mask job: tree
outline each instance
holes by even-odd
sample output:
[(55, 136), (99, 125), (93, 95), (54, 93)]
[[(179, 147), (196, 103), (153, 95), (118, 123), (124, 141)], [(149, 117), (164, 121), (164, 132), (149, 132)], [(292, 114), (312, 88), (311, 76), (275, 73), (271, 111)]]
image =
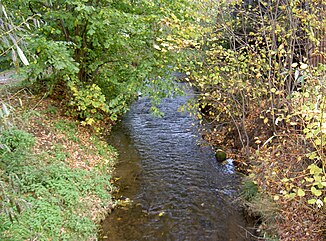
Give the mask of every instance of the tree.
[[(282, 240), (298, 239), (303, 240), (319, 240), (323, 238), (325, 195), (326, 180), (325, 169), (326, 165), (325, 104), (326, 99), (325, 76), (325, 2), (318, 0), (305, 1), (297, 0), (282, 0), (246, 1), (221, 1), (216, 4), (215, 12), (216, 20), (202, 40), (202, 58), (189, 67), (191, 84), (200, 89), (199, 108), (215, 129), (205, 137), (215, 146), (227, 145), (233, 151), (237, 151), (238, 157), (246, 170), (250, 166), (250, 179), (256, 184), (261, 195), (256, 198), (260, 206), (268, 206), (261, 197), (266, 196), (277, 204), (277, 210), (272, 210), (273, 215), (268, 214), (271, 210), (258, 210), (259, 215), (267, 217), (267, 227), (277, 227), (276, 233), (266, 229), (265, 238), (269, 235), (278, 236)], [(301, 227), (299, 232), (297, 226)]]
[[(17, 13), (25, 17), (37, 15), (42, 23), (37, 30), (33, 32), (28, 41), (30, 64), (26, 72), (30, 80), (45, 83), (49, 92), (54, 91), (70, 99), (70, 103), (74, 108), (73, 113), (77, 115), (82, 119), (84, 124), (91, 124), (97, 119), (101, 119), (104, 113), (114, 120), (122, 113), (128, 109), (128, 103), (134, 98), (136, 91), (147, 89), (155, 97), (167, 92), (160, 90), (161, 83), (169, 81), (165, 77), (172, 71), (168, 67), (175, 65), (177, 50), (184, 45), (184, 40), (187, 34), (181, 36), (189, 24), (195, 20), (194, 3), (185, 1), (139, 1), (125, 0), (121, 1), (109, 0), (104, 1), (80, 0), (62, 0), (48, 1), (30, 0), (28, 1), (3, 1)], [(167, 87), (171, 88), (171, 85), (163, 85)], [(154, 93), (151, 89), (155, 89)]]

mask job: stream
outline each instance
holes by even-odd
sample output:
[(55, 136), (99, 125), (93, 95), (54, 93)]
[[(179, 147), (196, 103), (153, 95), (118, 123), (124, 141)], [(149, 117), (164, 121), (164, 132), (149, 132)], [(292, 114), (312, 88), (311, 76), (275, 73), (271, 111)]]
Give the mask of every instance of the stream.
[(232, 164), (221, 164), (216, 161), (213, 150), (204, 143), (198, 132), (198, 121), (187, 113), (179, 112), (178, 108), (194, 96), (190, 90), (187, 95), (174, 98), (167, 98), (162, 101), (160, 107), (164, 114), (162, 118), (155, 117), (150, 112), (150, 101), (145, 98), (141, 98), (133, 105), (120, 124), (115, 127), (108, 140), (120, 153), (119, 161), (116, 166), (115, 176), (121, 179), (117, 181), (120, 190), (117, 196), (131, 204), (121, 206), (115, 209), (102, 223), (103, 232), (102, 236), (103, 240), (119, 241), (140, 240), (177, 240), (184, 241), (189, 240), (239, 241), (250, 240), (245, 231), (247, 224), (240, 207), (236, 202), (239, 192), (241, 178), (233, 169)]

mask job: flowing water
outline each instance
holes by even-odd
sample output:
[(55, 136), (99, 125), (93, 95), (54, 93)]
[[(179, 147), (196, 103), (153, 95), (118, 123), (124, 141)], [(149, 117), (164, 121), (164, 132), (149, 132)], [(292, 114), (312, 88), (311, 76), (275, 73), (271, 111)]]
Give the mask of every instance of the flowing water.
[(118, 182), (120, 189), (119, 196), (123, 195), (122, 199), (132, 200), (131, 204), (115, 209), (102, 224), (103, 230), (103, 240), (121, 241), (138, 240), (183, 240), (195, 240), (234, 241), (251, 240), (246, 236), (245, 229), (246, 223), (241, 211), (236, 202), (240, 178), (233, 170), (232, 165), (216, 163), (213, 150), (203, 144), (197, 131), (198, 122), (187, 113), (182, 113), (178, 111), (179, 106), (183, 105), (192, 97), (191, 93), (187, 95), (171, 99), (164, 99), (161, 105), (161, 109), (164, 113), (164, 117), (160, 118), (154, 117), (150, 112), (150, 103), (148, 99), (140, 99), (131, 107), (131, 111), (125, 116), (121, 124), (117, 126), (108, 141), (120, 151), (120, 160), (117, 166), (116, 176), (121, 178)]

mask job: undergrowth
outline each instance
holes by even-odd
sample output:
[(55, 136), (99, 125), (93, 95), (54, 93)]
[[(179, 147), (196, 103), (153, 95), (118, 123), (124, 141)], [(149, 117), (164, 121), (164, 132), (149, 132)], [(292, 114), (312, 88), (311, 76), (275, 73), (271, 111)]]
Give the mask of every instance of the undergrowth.
[[(107, 211), (113, 204), (111, 194), (114, 188), (110, 183), (112, 164), (115, 154), (112, 148), (94, 136), (90, 137), (87, 131), (78, 127), (73, 120), (61, 118), (53, 105), (49, 105), (50, 100), (40, 101), (33, 97), (31, 103), (26, 102), (24, 109), (18, 106), (14, 111), (7, 108), (9, 104), (1, 100), (3, 105), (2, 114), (7, 107), (6, 121), (2, 118), (2, 123), (11, 121), (11, 125), (3, 125), (0, 134), (0, 231), (0, 240), (96, 240), (99, 222), (105, 215)], [(40, 104), (33, 114), (28, 115), (28, 124), (22, 125), (18, 116), (24, 116), (22, 112), (29, 112), (28, 106), (35, 106), (35, 102)], [(79, 153), (78, 158), (74, 155), (78, 146)], [(29, 96), (25, 96), (23, 100), (28, 100)]]

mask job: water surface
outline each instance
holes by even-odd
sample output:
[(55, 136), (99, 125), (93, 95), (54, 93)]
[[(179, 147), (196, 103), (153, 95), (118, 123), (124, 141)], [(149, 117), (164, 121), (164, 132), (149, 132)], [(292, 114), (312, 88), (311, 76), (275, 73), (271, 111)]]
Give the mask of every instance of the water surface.
[(124, 118), (121, 124), (117, 126), (108, 141), (121, 152), (117, 167), (116, 176), (121, 178), (118, 183), (120, 187), (119, 195), (132, 199), (132, 205), (115, 209), (102, 224), (104, 240), (120, 241), (139, 240), (194, 240), (235, 241), (250, 240), (245, 233), (246, 223), (240, 209), (234, 200), (237, 198), (240, 179), (230, 165), (224, 165), (216, 162), (213, 150), (204, 144), (197, 132), (198, 122), (187, 113), (178, 112), (178, 108), (192, 98), (192, 93), (188, 95), (171, 99), (164, 99), (161, 105), (161, 109), (164, 113), (164, 117), (160, 118), (154, 117), (150, 112), (150, 103), (148, 99), (141, 99), (132, 106), (130, 111)]

